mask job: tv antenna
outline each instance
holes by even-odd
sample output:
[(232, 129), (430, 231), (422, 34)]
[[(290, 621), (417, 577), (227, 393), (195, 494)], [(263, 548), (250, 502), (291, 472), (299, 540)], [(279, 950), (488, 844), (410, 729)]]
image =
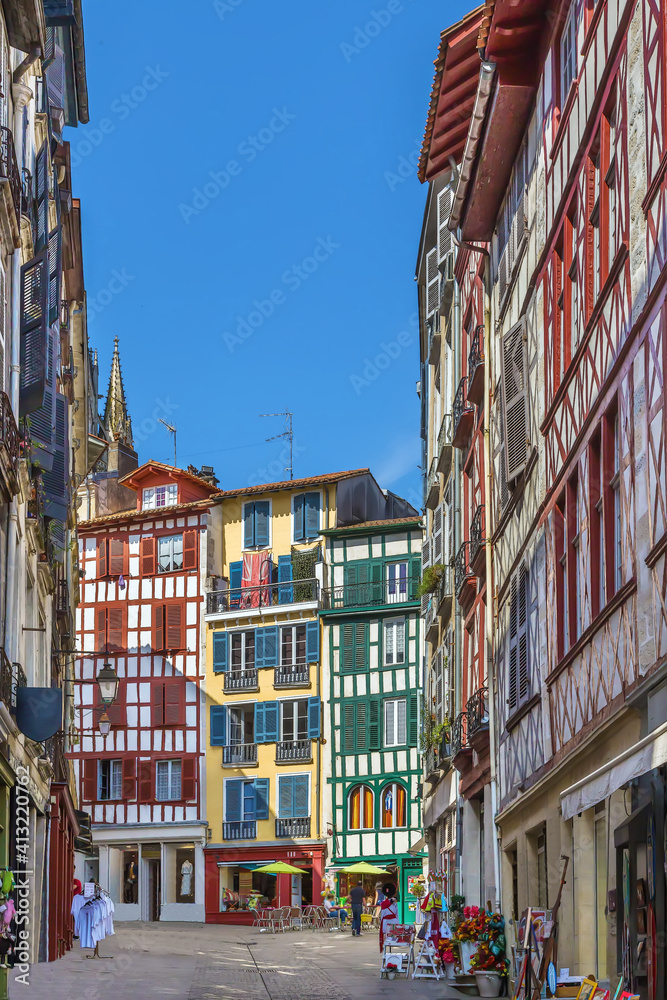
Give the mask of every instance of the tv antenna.
[(177, 466), (176, 436), (177, 430), (175, 426), (170, 424), (161, 418), (157, 418), (158, 422), (162, 423), (171, 434), (173, 434), (174, 444), (174, 466)]
[(293, 428), (292, 423), (293, 413), (287, 410), (279, 413), (260, 414), (259, 417), (274, 417), (281, 416), (286, 418), (286, 430), (279, 434), (266, 439), (267, 442), (279, 439), (288, 439), (290, 452), (289, 466), (284, 471), (289, 473), (289, 479), (293, 481)]

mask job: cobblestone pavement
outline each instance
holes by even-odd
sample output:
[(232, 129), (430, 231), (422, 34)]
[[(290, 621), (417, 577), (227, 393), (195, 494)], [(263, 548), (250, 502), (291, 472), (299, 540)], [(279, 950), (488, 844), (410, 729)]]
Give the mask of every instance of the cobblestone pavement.
[(10, 998), (30, 1000), (145, 1000), (161, 997), (190, 1000), (372, 1000), (430, 998), (445, 1000), (462, 995), (441, 982), (398, 979), (390, 982), (379, 978), (379, 953), (376, 933), (354, 938), (349, 934), (305, 931), (273, 936), (262, 934), (252, 928), (176, 923), (152, 924), (117, 924), (115, 936), (101, 943), (100, 953), (108, 958), (89, 960), (75, 941), (75, 949), (58, 962), (30, 967), (29, 986), (10, 980)]

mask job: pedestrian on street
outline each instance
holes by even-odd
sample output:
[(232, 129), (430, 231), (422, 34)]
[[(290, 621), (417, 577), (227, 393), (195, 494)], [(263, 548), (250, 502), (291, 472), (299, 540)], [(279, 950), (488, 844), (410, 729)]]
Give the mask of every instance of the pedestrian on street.
[(352, 935), (361, 936), (361, 917), (366, 893), (360, 880), (350, 891), (349, 896), (352, 913)]
[(381, 915), (379, 938), (380, 952), (383, 952), (384, 940), (385, 935), (393, 924), (398, 923), (398, 913), (396, 891), (396, 885), (392, 883), (386, 883), (382, 888), (383, 893), (386, 897), (380, 905)]

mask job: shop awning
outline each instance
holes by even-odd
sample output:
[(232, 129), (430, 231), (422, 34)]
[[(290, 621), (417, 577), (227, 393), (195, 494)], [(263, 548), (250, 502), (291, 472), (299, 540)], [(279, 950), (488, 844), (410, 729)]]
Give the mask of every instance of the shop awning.
[(561, 792), (561, 807), (563, 820), (567, 820), (602, 801), (633, 779), (645, 774), (667, 762), (667, 723), (664, 723), (644, 738), (583, 779)]
[(266, 859), (268, 860), (250, 861), (225, 861), (216, 863), (218, 867), (241, 867), (253, 871), (256, 869), (265, 865), (275, 863), (275, 859)]
[(423, 835), (419, 840), (416, 841), (413, 845), (408, 848), (408, 853), (413, 855), (420, 854), (423, 850), (426, 845), (426, 839)]

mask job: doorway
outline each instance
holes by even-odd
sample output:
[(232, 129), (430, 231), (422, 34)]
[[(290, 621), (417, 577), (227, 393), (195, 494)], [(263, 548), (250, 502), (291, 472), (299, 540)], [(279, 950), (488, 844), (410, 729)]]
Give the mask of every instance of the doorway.
[(147, 867), (148, 889), (148, 920), (152, 922), (159, 921), (160, 917), (161, 901), (161, 863), (159, 859), (148, 859), (146, 862)]

